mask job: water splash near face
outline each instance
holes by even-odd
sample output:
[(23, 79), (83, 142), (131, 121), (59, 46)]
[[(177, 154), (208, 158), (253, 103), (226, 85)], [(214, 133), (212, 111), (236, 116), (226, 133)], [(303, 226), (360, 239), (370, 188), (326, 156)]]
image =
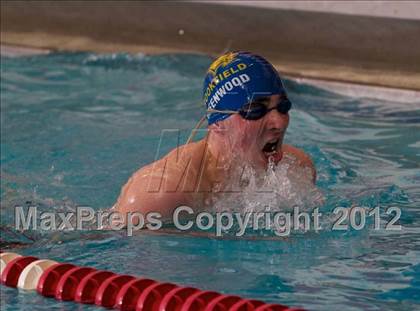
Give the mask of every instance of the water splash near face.
[(264, 173), (258, 172), (248, 164), (241, 170), (237, 170), (228, 181), (233, 183), (239, 181), (238, 191), (232, 192), (228, 192), (220, 191), (213, 207), (214, 212), (219, 212), (223, 211), (232, 212), (239, 212), (244, 214), (248, 212), (265, 212), (292, 211), (294, 206), (299, 206), (301, 211), (312, 209), (323, 204), (324, 197), (320, 190), (312, 183), (312, 173), (310, 169), (299, 166), (296, 158), (289, 154), (285, 154), (282, 160), (276, 165), (273, 158), (270, 157), (267, 169)]

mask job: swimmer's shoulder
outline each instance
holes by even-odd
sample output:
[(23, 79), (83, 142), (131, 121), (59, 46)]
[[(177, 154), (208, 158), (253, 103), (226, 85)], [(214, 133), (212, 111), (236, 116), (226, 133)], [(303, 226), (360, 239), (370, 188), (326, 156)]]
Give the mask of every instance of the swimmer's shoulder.
[(193, 201), (193, 193), (203, 157), (202, 155), (205, 145), (204, 141), (201, 141), (179, 146), (160, 159), (141, 168), (134, 173), (123, 187), (120, 195), (117, 201), (116, 208), (125, 211), (142, 211), (149, 210), (154, 206), (161, 211), (171, 210), (173, 206), (186, 205), (190, 205)]
[(160, 159), (146, 165), (138, 170), (133, 174), (131, 178), (137, 180), (146, 178), (151, 177), (158, 177), (164, 175), (164, 178), (168, 173), (171, 175), (178, 172), (184, 171), (187, 165), (192, 164), (197, 164), (202, 158), (198, 155), (203, 145), (198, 143), (191, 143), (187, 145), (183, 145), (173, 149)]
[(156, 212), (160, 214), (163, 220), (170, 218), (175, 208), (182, 205), (191, 205), (191, 199), (186, 191), (177, 191), (178, 187), (177, 180), (169, 178), (165, 175), (164, 168), (161, 162), (158, 161), (140, 169), (131, 176), (128, 181), (123, 187), (115, 205), (114, 209), (124, 214), (138, 212), (144, 215), (151, 212)]
[(284, 144), (282, 147), (282, 151), (288, 154), (290, 154), (292, 155), (304, 164), (312, 164), (312, 160), (311, 159), (302, 149), (292, 146), (293, 145)]
[(193, 143), (180, 146), (172, 150), (162, 158), (141, 168), (134, 173), (123, 188), (123, 193), (125, 189), (132, 188), (139, 192), (143, 192), (150, 188), (154, 189), (162, 183), (162, 182), (169, 183), (173, 180), (179, 180), (181, 175), (188, 174), (184, 177), (194, 177), (190, 175), (198, 174), (197, 173), (201, 158), (196, 155), (200, 152), (196, 152), (201, 149), (201, 145), (197, 143)]
[(315, 183), (316, 177), (316, 170), (313, 162), (309, 155), (304, 152), (303, 150), (296, 147), (290, 145), (284, 144), (282, 147), (283, 152), (287, 154), (291, 155), (298, 160), (299, 165), (301, 166), (310, 168), (312, 172), (313, 180)]
[(188, 161), (193, 161), (193, 163), (199, 162), (203, 159), (204, 153), (206, 150), (206, 142), (204, 139), (199, 141), (179, 146), (179, 147), (175, 148), (166, 155), (163, 159), (167, 158), (176, 158), (180, 164), (186, 163)]
[(117, 209), (127, 211), (150, 211), (152, 206), (161, 211), (171, 210), (174, 205), (178, 206), (183, 204), (187, 205), (192, 203), (191, 191), (184, 191), (189, 189), (193, 190), (195, 178), (198, 173), (202, 157), (199, 154), (203, 147), (203, 142), (197, 142), (175, 148), (162, 158), (141, 168), (134, 173), (123, 187), (116, 205)]
[(199, 174), (205, 156), (206, 148), (206, 140), (200, 140), (200, 141), (187, 144), (178, 147), (169, 152), (165, 157), (160, 160), (165, 163), (166, 167), (177, 172), (188, 175), (188, 178), (193, 178)]

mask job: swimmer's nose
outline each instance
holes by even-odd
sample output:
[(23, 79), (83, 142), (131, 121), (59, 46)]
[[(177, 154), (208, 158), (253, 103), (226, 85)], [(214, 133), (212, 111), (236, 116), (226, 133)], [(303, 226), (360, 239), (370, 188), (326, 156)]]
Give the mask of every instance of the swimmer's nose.
[(278, 112), (276, 109), (272, 109), (274, 110), (269, 111), (267, 115), (265, 116), (266, 118), (268, 128), (273, 129), (283, 129), (287, 128), (289, 121), (289, 115)]

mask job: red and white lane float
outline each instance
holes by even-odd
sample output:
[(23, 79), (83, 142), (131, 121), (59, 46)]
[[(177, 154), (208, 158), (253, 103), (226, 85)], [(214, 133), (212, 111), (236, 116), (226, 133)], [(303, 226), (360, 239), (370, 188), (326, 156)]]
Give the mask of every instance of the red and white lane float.
[(0, 254), (1, 272), (1, 283), (6, 286), (15, 287), (27, 290), (35, 290), (40, 294), (46, 297), (51, 297), (61, 300), (90, 304), (122, 310), (151, 311), (286, 311), (303, 311), (299, 308), (290, 308), (284, 305), (272, 304), (267, 304), (261, 301), (245, 299), (238, 296), (226, 295), (211, 291), (204, 291), (196, 288), (179, 286), (171, 283), (160, 282), (146, 278), (138, 278), (128, 275), (120, 275), (112, 272), (99, 270), (88, 267), (80, 267), (67, 263), (61, 263), (51, 260), (5, 252)]

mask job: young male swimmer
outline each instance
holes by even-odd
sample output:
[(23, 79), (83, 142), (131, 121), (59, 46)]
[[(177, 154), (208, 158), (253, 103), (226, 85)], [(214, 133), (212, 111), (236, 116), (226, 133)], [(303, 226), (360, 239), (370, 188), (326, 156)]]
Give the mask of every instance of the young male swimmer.
[(294, 165), (309, 168), (312, 176), (308, 177), (315, 181), (316, 172), (310, 157), (301, 150), (282, 143), (289, 121), (289, 112), (291, 105), (279, 75), (272, 65), (262, 57), (248, 52), (230, 52), (221, 56), (212, 63), (207, 72), (204, 83), (203, 98), (207, 108), (208, 134), (204, 139), (177, 147), (161, 159), (142, 168), (134, 173), (123, 188), (114, 209), (120, 213), (139, 212), (144, 215), (150, 212), (156, 212), (162, 215), (162, 220), (171, 219), (173, 211), (181, 205), (192, 207), (196, 213), (202, 210), (211, 210), (212, 204), (224, 190), (230, 191), (236, 181), (231, 178), (246, 166), (252, 167), (256, 174), (264, 174), (269, 164), (278, 165), (286, 155), (295, 158)]

